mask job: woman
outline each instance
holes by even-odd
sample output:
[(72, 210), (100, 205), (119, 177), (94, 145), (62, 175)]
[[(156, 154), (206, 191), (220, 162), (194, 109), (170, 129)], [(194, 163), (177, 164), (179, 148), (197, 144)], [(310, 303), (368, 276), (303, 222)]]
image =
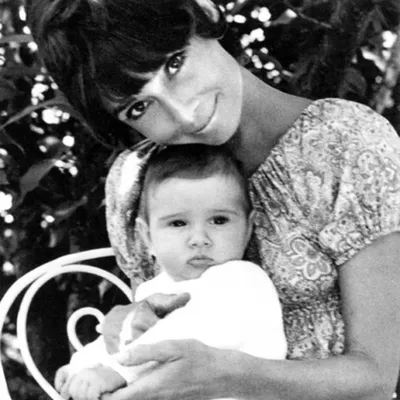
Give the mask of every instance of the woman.
[[(256, 215), (255, 233), (247, 257), (258, 263), (272, 278), (280, 297), (289, 349), (287, 361), (262, 360), (232, 351), (214, 349), (193, 341), (162, 342), (156, 345), (143, 346), (124, 358), (130, 366), (157, 359), (161, 365), (131, 385), (110, 395), (107, 399), (207, 399), (227, 397), (250, 399), (389, 399), (394, 391), (400, 360), (398, 337), (400, 329), (400, 272), (398, 264), (400, 257), (400, 141), (388, 122), (365, 106), (337, 99), (311, 101), (276, 91), (240, 67), (218, 42), (224, 30), (223, 16), (210, 0), (32, 0), (28, 11), (30, 26), (51, 74), (70, 100), (97, 131), (126, 138), (134, 132), (152, 141), (122, 153), (111, 170), (107, 183), (107, 215), (110, 238), (121, 267), (130, 277), (149, 277), (154, 271), (153, 263), (135, 234), (134, 221), (139, 201), (141, 180), (146, 162), (156, 145), (194, 143), (227, 146), (241, 162), (248, 176), (251, 196)], [(140, 304), (136, 328), (139, 333), (155, 322), (160, 314), (183, 304), (188, 299), (157, 299)]]

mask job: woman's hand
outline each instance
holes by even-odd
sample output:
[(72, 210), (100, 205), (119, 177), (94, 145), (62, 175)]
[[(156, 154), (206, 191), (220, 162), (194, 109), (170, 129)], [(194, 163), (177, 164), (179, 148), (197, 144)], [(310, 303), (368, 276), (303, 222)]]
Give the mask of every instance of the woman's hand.
[(140, 336), (157, 322), (161, 318), (173, 311), (183, 306), (189, 301), (190, 297), (187, 293), (177, 295), (155, 294), (138, 303), (114, 307), (106, 316), (102, 326), (102, 332), (108, 353), (113, 354), (118, 351), (120, 339), (119, 335), (121, 330), (122, 324), (125, 319), (130, 312), (134, 312), (131, 325), (132, 329), (132, 336), (133, 340)]
[(229, 396), (228, 385), (226, 378), (229, 371), (229, 355), (234, 352), (209, 347), (196, 340), (168, 340), (149, 345), (139, 345), (132, 348), (127, 352), (118, 355), (117, 360), (122, 364), (128, 366), (135, 366), (156, 360), (159, 364), (152, 369), (141, 374), (138, 379), (128, 386), (109, 395), (103, 395), (102, 400), (151, 400), (155, 399), (174, 400), (197, 399), (195, 400), (220, 398)]
[(106, 315), (104, 320), (101, 326), (102, 333), (108, 354), (112, 354), (117, 353), (119, 349), (120, 337), (119, 337), (122, 326), (124, 320), (128, 315), (134, 308), (136, 304), (130, 304), (126, 305), (117, 305)]

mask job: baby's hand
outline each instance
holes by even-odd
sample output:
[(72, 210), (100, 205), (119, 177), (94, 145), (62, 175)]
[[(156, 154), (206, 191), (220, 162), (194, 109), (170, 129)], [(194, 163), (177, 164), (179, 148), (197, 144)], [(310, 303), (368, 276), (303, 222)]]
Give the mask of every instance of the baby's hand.
[(60, 394), (63, 388), (63, 387), (72, 376), (69, 370), (70, 369), (69, 365), (65, 365), (63, 366), (57, 370), (55, 377), (55, 382), (54, 384), (56, 389)]
[(64, 385), (59, 389), (56, 387), (62, 397), (66, 399), (72, 398), (74, 400), (99, 400), (102, 394), (108, 392), (112, 392), (124, 386), (126, 381), (116, 372), (110, 368), (100, 365), (98, 366), (84, 369), (66, 379)]

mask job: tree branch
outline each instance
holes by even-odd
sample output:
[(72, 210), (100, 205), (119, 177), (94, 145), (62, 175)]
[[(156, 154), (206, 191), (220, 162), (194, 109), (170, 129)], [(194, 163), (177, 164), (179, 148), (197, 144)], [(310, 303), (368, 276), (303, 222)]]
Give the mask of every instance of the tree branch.
[(358, 2), (351, 0), (336, 0), (336, 7), (332, 13), (329, 23), (332, 27), (332, 29), (327, 30), (322, 38), (318, 47), (314, 49), (310, 49), (310, 53), (305, 53), (296, 67), (296, 72), (294, 76), (294, 83), (298, 90), (299, 94), (313, 98), (319, 98), (337, 96), (341, 91), (346, 73), (356, 52), (365, 36), (366, 30), (370, 23), (370, 19), (372, 18), (375, 5), (370, 1)]
[(290, 4), (289, 0), (284, 0), (283, 4), (287, 7), (286, 8), (294, 12), (297, 16), (299, 18), (305, 21), (322, 27), (326, 29), (332, 29), (332, 25), (308, 16), (303, 12), (303, 8), (301, 7), (295, 7)]

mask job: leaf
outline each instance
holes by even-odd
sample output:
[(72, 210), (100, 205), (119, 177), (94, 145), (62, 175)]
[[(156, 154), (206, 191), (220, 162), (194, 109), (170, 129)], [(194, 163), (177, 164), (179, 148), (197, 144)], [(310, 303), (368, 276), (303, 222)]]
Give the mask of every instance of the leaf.
[(54, 166), (57, 161), (56, 159), (45, 159), (34, 165), (21, 177), (20, 182), (20, 201), (22, 201), (26, 194), (35, 189), (39, 184), (42, 178), (47, 175)]
[(66, 224), (62, 224), (55, 227), (50, 228), (49, 233), (50, 234), (48, 247), (51, 248), (55, 248), (64, 238), (68, 230), (68, 226)]
[(14, 35), (9, 35), (1, 37), (0, 40), (0, 45), (6, 44), (11, 42), (24, 43), (29, 43), (34, 41), (32, 35), (22, 34), (12, 34)]
[(253, 52), (258, 55), (263, 64), (270, 62), (274, 64), (274, 69), (281, 71), (283, 70), (283, 66), (282, 65), (278, 60), (278, 59), (274, 57), (269, 54), (263, 53), (262, 51), (256, 50)]
[(51, 99), (43, 102), (36, 105), (32, 105), (27, 107), (7, 120), (4, 124), (0, 126), (0, 131), (6, 127), (16, 122), (29, 115), (33, 112), (43, 108), (48, 108), (56, 106), (68, 113), (76, 118), (83, 120), (83, 117), (73, 109), (71, 105), (69, 104), (64, 96), (59, 95)]
[(63, 203), (53, 210), (52, 215), (56, 220), (58, 222), (68, 218), (75, 212), (77, 208), (81, 207), (83, 205), (87, 204), (88, 199), (87, 196), (83, 196), (82, 198), (77, 201), (72, 201), (74, 202), (68, 201)]
[(60, 139), (54, 136), (49, 135), (37, 141), (38, 146), (42, 146), (46, 149), (44, 155), (47, 158), (53, 158), (57, 159), (61, 157), (63, 152), (67, 149), (67, 148)]
[(365, 77), (356, 69), (351, 67), (346, 70), (346, 74), (344, 79), (339, 89), (338, 93), (339, 97), (346, 97), (346, 95), (350, 93), (355, 94), (360, 98), (362, 98), (365, 96), (367, 88), (367, 83)]
[(0, 77), (0, 101), (10, 100), (10, 99), (14, 97), (17, 92), (16, 88), (11, 82), (6, 79)]
[(294, 12), (289, 12), (289, 10), (285, 10), (279, 17), (272, 21), (271, 21), (270, 25), (273, 26), (282, 25), (286, 25), (290, 24), (293, 20), (293, 19), (297, 18), (297, 14)]
[(7, 176), (5, 172), (5, 171), (0, 169), (0, 185), (8, 185), (9, 183)]
[(11, 78), (15, 80), (19, 77), (23, 78), (24, 77), (31, 77), (33, 78), (39, 74), (43, 74), (41, 66), (37, 63), (32, 66), (27, 66), (24, 64), (14, 62), (6, 53), (7, 62), (6, 65), (1, 67), (0, 72), (0, 76), (5, 77), (9, 79)]
[(72, 105), (69, 102), (64, 94), (60, 91), (58, 91), (55, 96), (52, 100), (53, 101), (55, 106), (56, 106), (63, 111), (66, 112), (81, 122), (85, 123), (85, 121), (82, 115), (74, 109)]
[(51, 107), (53, 105), (51, 100), (49, 100), (44, 102), (37, 105), (35, 105), (29, 106), (24, 109), (18, 113), (8, 119), (4, 124), (0, 126), (0, 130), (2, 130), (8, 126), (16, 122), (29, 115), (33, 112), (39, 109), (47, 107)]
[(375, 7), (373, 11), (372, 10), (371, 21), (371, 25), (370, 25), (372, 32), (372, 36), (378, 35), (383, 32), (383, 27), (385, 23), (385, 17), (379, 7)]
[(3, 130), (4, 131), (0, 131), (0, 145), (5, 145), (10, 144), (16, 146), (24, 155), (25, 153), (25, 152), (22, 146), (11, 137), (7, 132)]

